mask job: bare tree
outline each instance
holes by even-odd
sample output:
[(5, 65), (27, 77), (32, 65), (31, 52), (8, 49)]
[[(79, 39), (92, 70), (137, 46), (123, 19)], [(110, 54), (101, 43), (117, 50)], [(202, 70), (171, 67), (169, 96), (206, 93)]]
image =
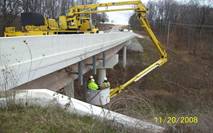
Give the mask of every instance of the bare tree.
[[(170, 41), (173, 45), (169, 45), (178, 48), (183, 48), (188, 50), (191, 54), (195, 55), (199, 54), (209, 51), (208, 54), (213, 53), (213, 48), (211, 44), (213, 32), (213, 3), (212, 1), (206, 0), (201, 1), (199, 0), (190, 0), (189, 2), (182, 0), (182, 2), (173, 0), (165, 0), (157, 1), (151, 0), (148, 4), (149, 11), (148, 18), (156, 31), (160, 35), (161, 41), (165, 42), (168, 37), (166, 34), (168, 34), (168, 29), (170, 26), (170, 38), (169, 36)], [(138, 29), (138, 25), (136, 19), (136, 17), (132, 16), (129, 22), (135, 29)]]

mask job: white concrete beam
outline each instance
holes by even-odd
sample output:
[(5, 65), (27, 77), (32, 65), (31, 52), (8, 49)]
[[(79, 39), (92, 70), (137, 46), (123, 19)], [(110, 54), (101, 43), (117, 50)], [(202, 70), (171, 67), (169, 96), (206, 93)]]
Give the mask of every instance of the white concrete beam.
[[(78, 64), (74, 64), (66, 68), (52, 73), (44, 76), (40, 78), (29, 82), (20, 86), (13, 88), (17, 90), (29, 89), (46, 88), (51, 90), (56, 91), (60, 89), (65, 87), (70, 81), (70, 80), (74, 80), (78, 78), (78, 76), (77, 74), (73, 74), (73, 72), (78, 72)], [(123, 46), (121, 45), (118, 46), (106, 51), (106, 58), (107, 60), (113, 57), (111, 56), (114, 55), (119, 51), (121, 50)], [(85, 60), (84, 59), (84, 64), (87, 64), (87, 65), (84, 65), (83, 71), (83, 75), (84, 74), (90, 70), (94, 69), (93, 68), (92, 65), (88, 65), (89, 64), (92, 64), (92, 57)], [(96, 66), (102, 66), (102, 61), (100, 60), (101, 61), (96, 60)], [(100, 54), (96, 55), (97, 58), (103, 57), (102, 56), (101, 52)]]
[(15, 37), (4, 38), (0, 38), (0, 90), (9, 89), (16, 87), (54, 72), (62, 69), (78, 62), (86, 59), (103, 52), (120, 45), (124, 42), (135, 37), (135, 33), (125, 32), (114, 32), (116, 33), (92, 34), (85, 34), (63, 35), (37, 36)]

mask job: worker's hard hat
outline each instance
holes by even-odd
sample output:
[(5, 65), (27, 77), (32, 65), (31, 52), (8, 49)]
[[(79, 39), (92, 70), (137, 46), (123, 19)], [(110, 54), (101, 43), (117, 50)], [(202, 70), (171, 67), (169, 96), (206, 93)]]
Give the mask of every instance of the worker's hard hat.
[(107, 81), (107, 77), (106, 78), (105, 76), (104, 81)]
[(94, 79), (94, 78), (91, 74), (90, 79)]
[(95, 80), (93, 79), (90, 80), (93, 82), (95, 82)]

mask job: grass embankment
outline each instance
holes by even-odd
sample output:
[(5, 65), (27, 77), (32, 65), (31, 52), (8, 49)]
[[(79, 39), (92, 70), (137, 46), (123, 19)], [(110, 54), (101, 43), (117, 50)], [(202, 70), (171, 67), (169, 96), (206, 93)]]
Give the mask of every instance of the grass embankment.
[[(180, 118), (181, 116), (188, 117), (198, 117), (198, 124), (192, 124), (186, 123), (184, 124), (180, 124), (180, 121), (172, 124), (168, 124), (166, 120), (161, 123), (158, 122), (156, 123), (170, 128), (176, 127), (175, 132), (185, 132), (189, 133), (193, 132), (206, 133), (211, 132), (213, 126), (212, 122), (213, 118), (213, 102), (213, 89), (212, 91), (213, 83), (213, 64), (208, 60), (204, 60), (199, 57), (190, 55), (186, 52), (180, 51), (171, 48), (167, 50), (168, 54), (169, 62), (163, 66), (149, 74), (145, 77), (136, 83), (130, 86), (124, 91), (119, 95), (112, 99), (112, 101), (109, 106), (110, 109), (132, 116), (139, 118), (146, 119), (149, 121), (156, 122), (154, 119), (156, 117), (160, 117), (164, 118), (173, 117)], [(150, 39), (139, 39), (144, 49), (144, 53), (131, 52), (130, 50), (128, 53), (128, 65), (125, 71), (119, 65), (113, 70), (109, 70), (109, 77), (113, 77), (111, 80), (113, 86), (116, 86), (128, 80), (147, 66), (155, 61), (159, 56), (157, 52), (149, 40)]]
[(90, 117), (83, 117), (72, 114), (69, 113), (64, 110), (59, 108), (60, 107), (48, 107), (44, 108), (40, 107), (28, 107), (15, 106), (7, 108), (3, 109), (0, 109), (0, 133), (99, 133), (103, 132), (108, 133), (114, 133), (117, 131), (111, 126), (107, 126), (110, 125), (106, 122), (97, 120)]

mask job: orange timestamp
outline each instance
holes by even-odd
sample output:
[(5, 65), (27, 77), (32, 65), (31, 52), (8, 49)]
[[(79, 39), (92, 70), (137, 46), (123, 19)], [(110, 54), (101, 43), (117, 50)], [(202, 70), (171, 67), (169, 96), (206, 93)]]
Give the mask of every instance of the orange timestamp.
[(197, 116), (165, 116), (167, 117), (157, 116), (159, 117), (154, 117), (155, 122), (159, 124), (166, 124), (170, 125), (179, 124), (198, 124), (199, 121)]

